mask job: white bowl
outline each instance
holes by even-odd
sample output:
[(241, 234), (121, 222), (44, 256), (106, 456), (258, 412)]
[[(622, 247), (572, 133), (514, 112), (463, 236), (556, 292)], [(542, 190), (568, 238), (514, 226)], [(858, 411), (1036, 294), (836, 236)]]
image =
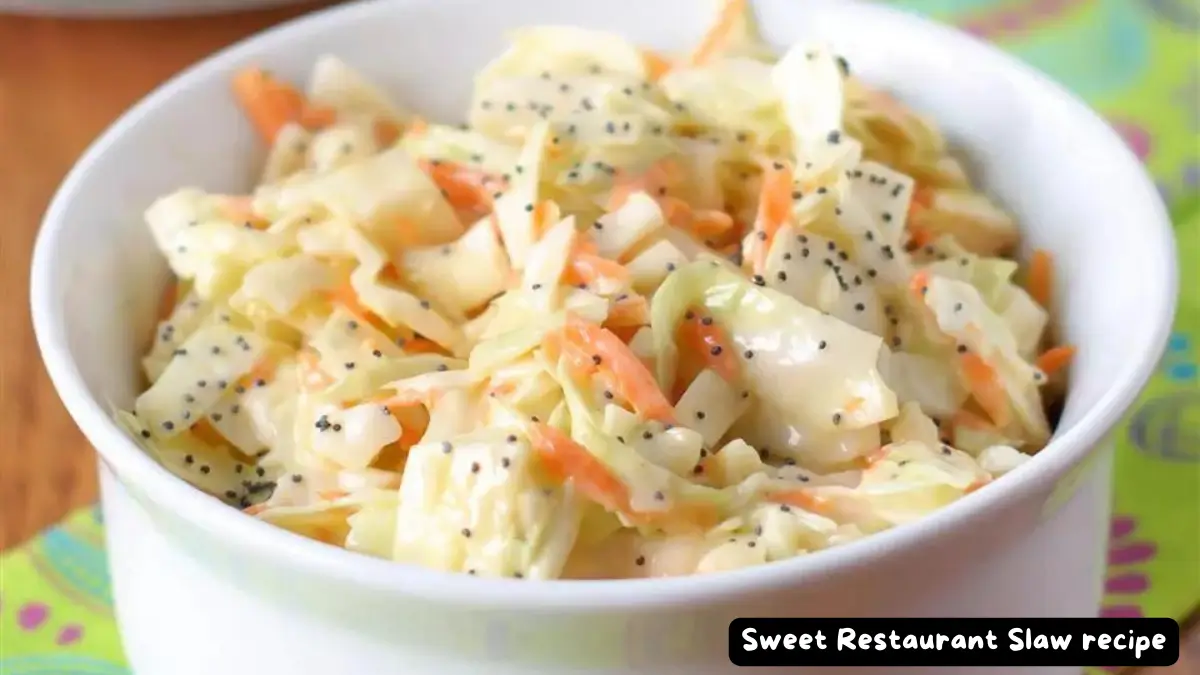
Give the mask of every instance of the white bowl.
[(1109, 495), (1108, 434), (1148, 378), (1167, 336), (1176, 294), (1175, 253), (1165, 210), (1134, 157), (1101, 119), (1034, 71), (959, 33), (887, 8), (836, 0), (761, 0), (755, 4), (768, 38), (778, 46), (813, 37), (832, 41), (859, 73), (933, 115), (968, 152), (977, 176), (1026, 225), (1026, 241), (1057, 255), (1059, 315), (1066, 339), (1079, 346), (1066, 409), (1054, 441), (1032, 461), (998, 482), (919, 522), (815, 555), (730, 573), (682, 579), (540, 583), (476, 578), (407, 567), (317, 544), (249, 518), (187, 486), (135, 447), (109, 419), (109, 403), (128, 405), (139, 389), (137, 360), (168, 272), (139, 216), (154, 197), (192, 183), (217, 191), (247, 189), (264, 152), (226, 91), (231, 72), (253, 62), (299, 82), (320, 53), (337, 53), (431, 117), (455, 120), (465, 110), (472, 74), (502, 47), (506, 30), (534, 23), (568, 23), (618, 31), (645, 44), (674, 49), (693, 43), (707, 21), (706, 4), (688, 0), (562, 2), (551, 0), (391, 0), (336, 8), (295, 21), (221, 53), (182, 74), (137, 105), (96, 142), (67, 178), (47, 213), (33, 262), (32, 301), (38, 339), (51, 376), (70, 412), (102, 456), (102, 487), (117, 611), (130, 661), (138, 675), (210, 675), (221, 673), (389, 675), (545, 674), (575, 672), (663, 675), (728, 673), (727, 622), (738, 616), (1094, 616), (1099, 603)]
[(6, 13), (77, 18), (124, 18), (189, 16), (246, 11), (299, 3), (306, 0), (0, 0), (0, 14)]

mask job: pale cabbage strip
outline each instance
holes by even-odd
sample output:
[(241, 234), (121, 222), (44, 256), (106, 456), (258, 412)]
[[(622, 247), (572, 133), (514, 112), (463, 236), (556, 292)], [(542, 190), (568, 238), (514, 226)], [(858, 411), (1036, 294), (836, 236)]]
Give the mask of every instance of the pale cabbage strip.
[(831, 44), (796, 44), (779, 57), (763, 41), (747, 1), (714, 0), (712, 23), (693, 48), (670, 56), (601, 31), (559, 26), (525, 28), (478, 74), (464, 126), (421, 119), (401, 98), (333, 54), (318, 58), (305, 88), (256, 73), (240, 81), (239, 99), (269, 146), (259, 185), (248, 195), (226, 195), (184, 186), (151, 204), (144, 219), (175, 278), (141, 362), (148, 387), (115, 418), (132, 439), (177, 476), (246, 513), (315, 540), (398, 562), (475, 575), (524, 579), (654, 577), (716, 572), (805, 555), (923, 517), (1022, 465), (1052, 434), (1043, 402), (1060, 389), (1065, 350), (1046, 351), (1050, 279), (1044, 254), (1027, 271), (1008, 256), (1019, 235), (1012, 217), (976, 190), (930, 120), (856, 78)]

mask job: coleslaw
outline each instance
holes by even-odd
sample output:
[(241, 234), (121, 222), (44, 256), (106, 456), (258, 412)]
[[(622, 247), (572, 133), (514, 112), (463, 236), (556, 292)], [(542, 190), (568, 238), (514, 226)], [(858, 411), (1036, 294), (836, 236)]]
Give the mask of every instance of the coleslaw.
[(258, 185), (247, 195), (226, 195), (187, 186), (158, 199), (144, 217), (174, 276), (143, 364), (149, 387), (115, 419), (137, 443), (180, 478), (249, 515), (315, 540), (386, 559), (475, 575), (529, 579), (657, 577), (716, 572), (807, 554), (920, 518), (1014, 469), (1043, 447), (1053, 432), (1047, 410), (1062, 397), (1072, 347), (1053, 344), (1048, 327), (1053, 260), (1039, 250), (1023, 269), (1012, 257), (1019, 238), (1014, 219), (974, 187), (930, 120), (852, 75), (849, 63), (826, 44), (798, 44), (780, 57), (761, 39), (745, 0), (726, 0), (697, 46), (687, 54), (660, 54), (604, 32), (548, 25), (523, 29), (476, 77), (465, 126), (440, 125), (417, 116), (335, 55), (319, 58), (304, 90), (255, 67), (234, 76), (232, 94), (270, 150)]

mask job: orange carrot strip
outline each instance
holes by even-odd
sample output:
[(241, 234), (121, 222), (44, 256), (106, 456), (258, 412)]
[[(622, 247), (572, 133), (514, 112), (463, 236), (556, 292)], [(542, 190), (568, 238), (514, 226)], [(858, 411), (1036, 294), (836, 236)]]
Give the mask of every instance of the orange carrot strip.
[(623, 284), (628, 284), (630, 280), (630, 273), (624, 266), (615, 261), (592, 254), (581, 253), (576, 255), (570, 264), (570, 268), (574, 275), (584, 283), (590, 284), (602, 278), (608, 278)]
[(290, 122), (302, 123), (307, 128), (318, 128), (332, 122), (333, 112), (322, 108), (311, 108), (301, 92), (290, 84), (278, 80), (260, 68), (248, 68), (237, 73), (230, 84), (235, 98), (261, 136), (269, 142), (273, 141), (281, 129)]
[(737, 25), (737, 21), (743, 17), (747, 8), (747, 0), (726, 0), (720, 11), (714, 24), (703, 37), (700, 43), (690, 56), (689, 61), (691, 65), (701, 65), (711, 60), (723, 50), (729, 42)]
[(923, 185), (917, 185), (914, 189), (913, 196), (910, 202), (910, 209), (924, 210), (931, 208), (937, 191), (931, 187)]
[(964, 494), (970, 494), (985, 486), (991, 482), (991, 478), (981, 478), (975, 480), (964, 489)]
[(273, 378), (279, 365), (276, 359), (269, 357), (262, 357), (239, 382), (244, 386), (251, 386), (260, 383), (265, 383), (270, 382)]
[(766, 497), (766, 501), (801, 508), (812, 512), (819, 513), (827, 509), (827, 501), (819, 497), (812, 495), (809, 491), (802, 489), (770, 493)]
[(667, 196), (659, 196), (657, 201), (662, 211), (665, 221), (673, 226), (691, 230), (694, 217), (693, 210), (689, 204), (683, 200), (675, 197)]
[(571, 479), (579, 491), (587, 497), (610, 511), (626, 513), (631, 512), (629, 490), (605, 465), (585, 448), (557, 429), (546, 424), (538, 423), (530, 425), (529, 434), (533, 448), (550, 474), (561, 480)]
[(396, 441), (401, 447), (406, 450), (419, 443), (428, 428), (429, 418), (428, 412), (421, 406), (390, 406), (389, 411), (401, 422), (402, 430), (400, 438)]
[(428, 160), (420, 160), (419, 165), (441, 190), (449, 203), (459, 210), (486, 212), (492, 209), (493, 202), (492, 195), (494, 191), (487, 187), (490, 177), (485, 173), (450, 162), (432, 162)]
[(166, 320), (173, 312), (178, 303), (179, 288), (177, 280), (172, 280), (168, 284), (161, 295), (157, 312), (157, 316), (160, 321)]
[(672, 68), (671, 63), (662, 55), (652, 50), (644, 48), (640, 50), (644, 66), (649, 80), (654, 81), (658, 80)]
[(330, 301), (342, 305), (347, 311), (378, 329), (386, 331), (389, 325), (381, 318), (362, 305), (355, 290), (348, 282), (326, 293)]
[(652, 419), (665, 423), (675, 423), (674, 409), (658, 387), (653, 375), (624, 342), (610, 331), (572, 317), (564, 329), (565, 341), (591, 351), (594, 361), (599, 358), (599, 368), (612, 374), (620, 394), (626, 398), (637, 412), (647, 419)]
[(690, 310), (688, 314), (693, 317), (680, 323), (676, 340), (691, 353), (696, 355), (704, 366), (713, 370), (728, 383), (736, 383), (739, 377), (740, 365), (732, 344), (719, 326), (709, 317), (700, 317), (698, 312)]
[(995, 369), (977, 354), (968, 352), (960, 356), (960, 362), (971, 394), (996, 425), (1002, 427), (1010, 421), (1011, 409), (1003, 386)]
[(931, 243), (934, 239), (934, 235), (932, 231), (924, 227), (910, 223), (907, 228), (909, 235), (908, 245), (911, 250), (919, 249)]
[(225, 445), (227, 441), (221, 433), (206, 419), (202, 419), (191, 427), (190, 431), (197, 439), (211, 446), (220, 446)]
[(1044, 250), (1038, 249), (1033, 252), (1030, 263), (1027, 280), (1027, 289), (1031, 297), (1042, 307), (1048, 308), (1052, 299), (1053, 281), (1053, 259), (1051, 254)]
[(1064, 345), (1051, 348), (1041, 354), (1037, 359), (1036, 366), (1047, 375), (1051, 375), (1067, 366), (1074, 356), (1077, 350), (1072, 346)]
[(765, 267), (766, 257), (775, 234), (789, 219), (791, 214), (793, 171), (788, 165), (776, 162), (764, 172), (763, 177), (754, 234), (752, 238), (748, 257), (756, 274), (761, 274)]
[[(637, 325), (613, 325), (605, 324), (604, 327), (609, 330), (621, 340), (624, 344), (629, 344), (638, 332), (644, 325), (648, 325), (648, 319), (641, 324)], [(645, 358), (639, 358), (648, 369), (652, 362)]]
[(392, 146), (401, 136), (401, 130), (399, 126), (390, 120), (382, 119), (377, 119), (373, 124), (373, 134), (378, 147), (385, 148)]
[(729, 214), (718, 210), (696, 210), (687, 229), (698, 238), (702, 240), (722, 235), (732, 230), (734, 226), (734, 220)]
[(532, 223), (535, 234), (539, 240), (554, 223), (549, 222), (553, 208), (553, 202), (549, 200), (542, 200), (536, 204), (532, 219)]
[(423, 354), (446, 355), (445, 351), (441, 346), (434, 342), (424, 338), (414, 338), (416, 337), (404, 341), (402, 348), (407, 354)]
[(614, 301), (610, 307), (608, 316), (605, 323), (606, 327), (612, 326), (627, 327), (639, 327), (649, 324), (649, 304), (644, 296), (636, 294), (629, 294), (622, 298)]
[(307, 104), (302, 108), (298, 121), (305, 128), (311, 130), (322, 129), (331, 126), (336, 123), (337, 119), (336, 111), (332, 108), (325, 106), (315, 106)]
[(911, 276), (909, 287), (911, 292), (919, 298), (923, 297), (928, 290), (929, 282), (929, 273), (924, 270), (920, 270)]

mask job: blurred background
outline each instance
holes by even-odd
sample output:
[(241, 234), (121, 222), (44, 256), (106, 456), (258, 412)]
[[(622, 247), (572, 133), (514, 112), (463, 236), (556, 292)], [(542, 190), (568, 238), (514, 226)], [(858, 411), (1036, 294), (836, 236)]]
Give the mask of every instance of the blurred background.
[[(225, 46), (268, 27), (333, 3), (286, 0), (0, 0), (0, 246), (0, 464), (0, 577), (0, 673), (126, 674), (112, 620), (98, 512), (88, 507), (96, 500), (95, 456), (62, 407), (41, 366), (27, 312), (29, 258), (40, 218), (59, 181), (88, 144), (127, 107), (180, 69)], [(890, 0), (896, 5), (958, 26), (1032, 64), (1088, 101), (1110, 121), (1152, 174), (1175, 221), (1184, 276), (1178, 324), (1156, 379), (1119, 433), (1106, 616), (1173, 616), (1186, 626), (1187, 640), (1179, 664), (1140, 675), (1200, 675), (1200, 415), (1200, 196), (1200, 3), (1195, 0)]]

